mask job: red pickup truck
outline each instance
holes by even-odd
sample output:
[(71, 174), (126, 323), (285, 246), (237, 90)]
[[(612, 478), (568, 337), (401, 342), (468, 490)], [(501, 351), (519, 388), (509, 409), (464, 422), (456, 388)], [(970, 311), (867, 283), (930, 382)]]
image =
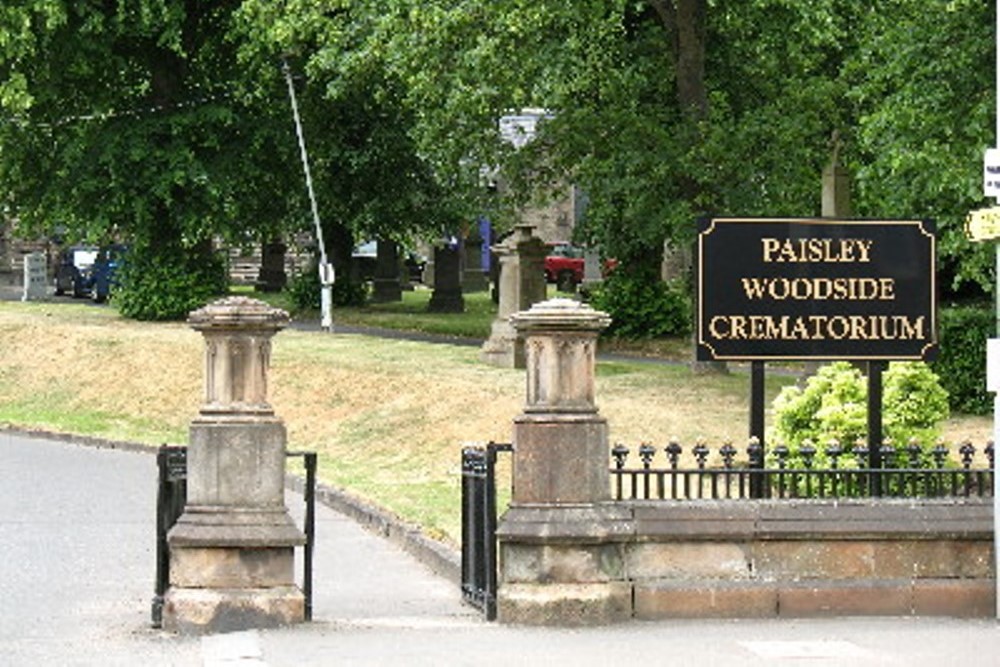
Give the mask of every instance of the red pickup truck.
[(547, 282), (556, 284), (558, 289), (565, 292), (573, 292), (578, 284), (583, 281), (584, 273), (584, 249), (570, 244), (563, 243), (550, 246), (550, 250), (544, 261), (545, 276)]

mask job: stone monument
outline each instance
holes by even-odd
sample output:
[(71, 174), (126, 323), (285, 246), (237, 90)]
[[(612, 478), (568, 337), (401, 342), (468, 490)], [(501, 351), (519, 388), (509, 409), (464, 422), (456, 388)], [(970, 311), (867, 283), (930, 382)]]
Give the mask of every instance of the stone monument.
[(428, 304), (428, 310), (432, 312), (464, 312), (464, 301), (461, 282), (461, 260), (460, 249), (457, 245), (445, 244), (434, 247), (434, 283), (432, 296)]
[(594, 386), (597, 336), (610, 322), (608, 315), (572, 299), (552, 299), (511, 317), (518, 333), (523, 336), (527, 358), (527, 400), (522, 414), (513, 421), (513, 493), (509, 509), (501, 519), (498, 531), (501, 564), (498, 603), (499, 620), (509, 623), (576, 625), (607, 623), (631, 616), (631, 587), (622, 578), (619, 552), (608, 546), (609, 531), (629, 524), (628, 510), (610, 502), (607, 422), (597, 411)]
[(285, 268), (285, 260), (288, 248), (279, 238), (262, 244), (261, 257), (261, 264), (255, 284), (255, 290), (263, 292), (279, 292), (287, 286), (287, 276)]
[(398, 246), (395, 242), (387, 239), (379, 239), (376, 248), (376, 260), (373, 279), (373, 287), (372, 300), (377, 303), (397, 302), (402, 300), (402, 294), (401, 273)]
[(24, 256), (23, 273), (23, 286), (22, 301), (32, 301), (45, 299), (47, 295), (47, 262), (45, 254), (40, 252), (32, 252)]
[(584, 272), (581, 287), (585, 290), (589, 290), (603, 282), (603, 276), (601, 268), (601, 260), (599, 252), (595, 249), (591, 248), (586, 248), (584, 252)]
[(286, 429), (275, 415), (266, 394), (272, 336), (289, 323), (287, 313), (246, 297), (229, 297), (190, 313), (189, 324), (206, 338), (204, 398), (199, 416), (191, 423), (188, 453), (188, 492), (186, 509), (168, 535), (171, 561), (169, 587), (164, 600), (164, 629), (188, 634), (272, 627), (304, 620), (304, 597), (294, 581), (294, 547), (305, 543), (305, 537), (295, 525), (284, 503)]
[(463, 293), (486, 291), (489, 287), (488, 277), (483, 267), (482, 249), (483, 241), (477, 229), (473, 229), (463, 242), (464, 255), (464, 267), (462, 273), (462, 285)]
[(512, 235), (505, 242), (492, 246), (499, 262), (499, 296), (498, 313), (491, 326), (491, 335), (484, 343), (481, 350), (481, 359), (491, 365), (510, 368), (525, 368), (524, 346), (519, 343), (517, 333), (509, 319), (514, 314), (544, 300), (546, 295), (546, 285), (544, 273), (544, 260), (547, 250), (541, 239), (533, 235), (533, 225), (518, 225)]

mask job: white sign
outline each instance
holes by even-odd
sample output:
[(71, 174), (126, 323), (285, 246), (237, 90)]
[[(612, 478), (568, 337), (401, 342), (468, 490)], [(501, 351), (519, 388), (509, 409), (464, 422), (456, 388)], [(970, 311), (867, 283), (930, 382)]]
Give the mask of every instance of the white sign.
[(984, 197), (991, 197), (1000, 198), (1000, 149), (994, 148), (990, 148), (985, 151), (983, 177), (984, 175)]
[(987, 356), (986, 385), (987, 391), (995, 393), (1000, 392), (1000, 339), (994, 338), (986, 340), (987, 346)]
[(329, 263), (323, 263), (318, 266), (321, 285), (326, 286), (333, 285), (335, 282), (335, 273), (334, 266)]

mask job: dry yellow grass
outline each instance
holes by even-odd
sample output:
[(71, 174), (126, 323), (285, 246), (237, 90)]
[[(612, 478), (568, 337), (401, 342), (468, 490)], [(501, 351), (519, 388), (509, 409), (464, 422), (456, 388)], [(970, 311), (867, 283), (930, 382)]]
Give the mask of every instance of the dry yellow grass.
[[(478, 362), (478, 349), (289, 330), (275, 337), (271, 379), (272, 403), (288, 427), (290, 448), (315, 450), (321, 454), (321, 477), (424, 526), (436, 536), (457, 539), (460, 448), (465, 441), (510, 440), (511, 421), (520, 411), (524, 397), (524, 371), (488, 367)], [(122, 321), (109, 310), (75, 305), (0, 304), (0, 423), (147, 442), (185, 442), (188, 422), (197, 414), (202, 392), (202, 337), (182, 324), (147, 324)], [(693, 376), (683, 367), (618, 362), (599, 364), (597, 394), (601, 414), (609, 420), (612, 442), (665, 444), (673, 436), (688, 444), (700, 436), (715, 444), (730, 438), (739, 445), (747, 430), (747, 380), (739, 375), (726, 378)], [(966, 418), (951, 421), (948, 437), (982, 442), (989, 436), (990, 420)], [(775, 393), (781, 380), (775, 379), (768, 387)]]

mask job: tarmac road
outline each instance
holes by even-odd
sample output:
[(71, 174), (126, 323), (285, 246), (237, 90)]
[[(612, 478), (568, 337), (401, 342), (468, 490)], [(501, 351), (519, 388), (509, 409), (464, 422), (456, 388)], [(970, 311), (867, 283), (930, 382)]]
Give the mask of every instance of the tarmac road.
[[(225, 634), (202, 638), (178, 637), (149, 628), (154, 565), (155, 461), (150, 453), (103, 449), (0, 432), (0, 665), (189, 665), (232, 666), (379, 665), (604, 665), (834, 665), (967, 666), (1000, 664), (1000, 626), (993, 620), (923, 619), (850, 619), (639, 622), (594, 629), (540, 629), (487, 624), (461, 603), (456, 585), (435, 575), (395, 545), (328, 508), (317, 507), (315, 622), (291, 628)], [(302, 497), (290, 495), (289, 506), (297, 513)]]

